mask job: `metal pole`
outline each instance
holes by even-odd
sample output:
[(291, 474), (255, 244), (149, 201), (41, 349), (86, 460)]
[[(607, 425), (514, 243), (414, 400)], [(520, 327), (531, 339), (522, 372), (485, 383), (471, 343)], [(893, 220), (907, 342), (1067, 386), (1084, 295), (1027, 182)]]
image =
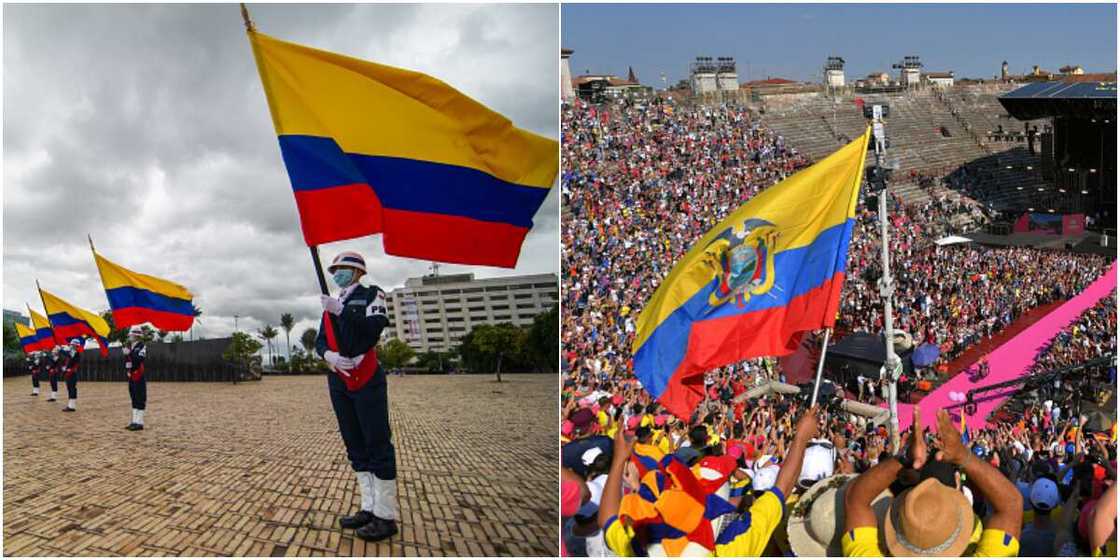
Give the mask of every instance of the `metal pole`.
[(823, 370), (831, 328), (825, 330), (825, 335), (821, 349), (821, 355), (819, 360), (813, 392), (810, 406), (814, 406), (816, 404), (823, 371)]
[(879, 196), (879, 214), (881, 234), (881, 255), (883, 271), (880, 283), (880, 294), (883, 300), (884, 310), (884, 332), (886, 352), (886, 360), (882, 375), (883, 380), (888, 382), (888, 401), (890, 416), (888, 429), (893, 453), (897, 453), (899, 449), (899, 425), (897, 407), (897, 384), (900, 361), (894, 350), (893, 310), (892, 301), (894, 286), (890, 272), (888, 220), (887, 183), (882, 165), (886, 149), (884, 133), (880, 115), (874, 117), (876, 165), (876, 172), (883, 184)]
[(320, 287), (323, 295), (330, 295), (329, 289), (325, 279), (320, 260), (317, 245), (309, 247)]

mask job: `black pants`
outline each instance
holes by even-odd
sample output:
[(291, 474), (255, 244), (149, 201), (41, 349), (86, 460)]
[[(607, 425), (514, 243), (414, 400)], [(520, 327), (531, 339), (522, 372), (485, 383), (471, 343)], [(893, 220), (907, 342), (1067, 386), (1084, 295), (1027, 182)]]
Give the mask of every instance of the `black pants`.
[(370, 381), (358, 391), (352, 392), (348, 391), (344, 382), (335, 373), (328, 373), (328, 384), (331, 401), (352, 468), (357, 472), (371, 472), (378, 478), (384, 480), (394, 480), (396, 476), (395, 450), (391, 440), (387, 396), (387, 386), (384, 371), (379, 367)]
[(65, 379), (66, 386), (69, 399), (77, 399), (78, 395), (77, 390), (78, 374), (79, 373), (75, 371), (72, 375), (66, 378)]
[(49, 381), (52, 392), (57, 392), (58, 388), (58, 380), (57, 375), (51, 374), (49, 377)]
[(146, 378), (142, 376), (139, 381), (133, 381), (130, 377), (129, 382), (129, 393), (133, 409), (145, 410), (146, 402)]
[(39, 373), (36, 371), (32, 371), (31, 376), (33, 387), (34, 388), (38, 388), (40, 387), (39, 378)]

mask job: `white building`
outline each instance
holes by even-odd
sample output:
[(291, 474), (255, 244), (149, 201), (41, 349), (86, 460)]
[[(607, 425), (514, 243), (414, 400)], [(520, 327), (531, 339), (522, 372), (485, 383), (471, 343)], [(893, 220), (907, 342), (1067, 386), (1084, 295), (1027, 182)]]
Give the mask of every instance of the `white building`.
[(948, 88), (953, 86), (954, 82), (954, 74), (951, 70), (950, 72), (930, 72), (925, 75), (926, 80), (934, 87)]
[(462, 337), (476, 325), (510, 323), (519, 326), (530, 326), (537, 315), (546, 312), (558, 303), (558, 278), (554, 273), (479, 279), (468, 273), (412, 278), (407, 280), (404, 287), (393, 290), (389, 295), (389, 332), (419, 353), (431, 351), (448, 351), (457, 347)]

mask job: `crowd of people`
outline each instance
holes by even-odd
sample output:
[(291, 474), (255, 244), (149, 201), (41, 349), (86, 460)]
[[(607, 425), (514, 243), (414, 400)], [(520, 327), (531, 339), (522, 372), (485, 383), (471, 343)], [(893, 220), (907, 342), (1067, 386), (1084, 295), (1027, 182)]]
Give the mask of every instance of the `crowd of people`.
[[(563, 243), (562, 540), (566, 555), (811, 555), (1013, 555), (1046, 550), (1046, 555), (1099, 553), (1105, 545), (1115, 548), (1113, 495), (1115, 438), (1097, 424), (1067, 411), (1061, 422), (1004, 421), (960, 431), (956, 419), (942, 414), (933, 430), (904, 432), (905, 450), (894, 453), (882, 423), (824, 404), (810, 408), (804, 394), (787, 393), (768, 382), (787, 380), (779, 359), (749, 359), (705, 374), (706, 399), (689, 418), (676, 418), (651, 399), (631, 373), (630, 350), (640, 309), (690, 245), (736, 207), (811, 162), (739, 106), (690, 107), (659, 99), (642, 104), (591, 105), (577, 102), (562, 109), (564, 172), (561, 183)], [(897, 327), (911, 334), (915, 345), (927, 342), (940, 346), (942, 365), (1037, 306), (1071, 297), (1105, 272), (1105, 258), (1044, 250), (934, 244), (953, 215), (968, 209), (938, 197), (910, 206), (891, 194), (891, 249)], [(876, 206), (860, 201), (836, 333), (881, 332), (879, 241)], [(1115, 299), (1110, 320), (1103, 301), (1053, 343), (1063, 358), (1040, 353), (1038, 369), (1115, 351)], [(1032, 406), (1068, 406), (1054, 394)], [(1035, 537), (1048, 528), (1059, 528), (1053, 542)], [(867, 379), (866, 403), (880, 387)], [(1115, 370), (1098, 382), (1115, 385)]]

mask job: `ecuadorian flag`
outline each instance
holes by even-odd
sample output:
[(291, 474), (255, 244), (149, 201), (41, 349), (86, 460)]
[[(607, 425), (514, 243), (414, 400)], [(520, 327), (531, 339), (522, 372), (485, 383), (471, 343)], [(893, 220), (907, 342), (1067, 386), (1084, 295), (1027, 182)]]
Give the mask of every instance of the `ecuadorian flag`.
[(14, 323), (21, 346), (25, 354), (30, 354), (35, 351), (42, 349), (37, 346), (40, 341), (37, 339), (35, 331), (30, 328), (20, 323)]
[(382, 232), (385, 253), (442, 262), (514, 267), (534, 216), (552, 186), (558, 170), (558, 142), (514, 127), (511, 121), (431, 76), (281, 41), (254, 31), (248, 33), (296, 200), (305, 242), (310, 246)]
[(49, 350), (55, 343), (55, 338), (48, 319), (44, 316), (36, 312), (28, 307), (29, 314), (36, 339), (37, 344), (32, 350)]
[(102, 355), (108, 356), (107, 342), (103, 337), (108, 336), (110, 330), (108, 324), (100, 316), (75, 306), (56, 296), (41, 289), (39, 291), (50, 323), (53, 328), (56, 340), (64, 341), (87, 336), (97, 339)]
[(150, 322), (156, 329), (167, 331), (186, 331), (191, 328), (194, 318), (193, 296), (185, 287), (163, 279), (133, 271), (116, 264), (94, 252), (95, 259), (117, 329)]
[(802, 332), (834, 325), (845, 274), (847, 252), (870, 133), (865, 134), (818, 163), (761, 192), (705, 234), (673, 268), (641, 312), (633, 348), (633, 370), (645, 389), (678, 417), (685, 419), (703, 398), (703, 372), (753, 357), (787, 355), (795, 350)]

